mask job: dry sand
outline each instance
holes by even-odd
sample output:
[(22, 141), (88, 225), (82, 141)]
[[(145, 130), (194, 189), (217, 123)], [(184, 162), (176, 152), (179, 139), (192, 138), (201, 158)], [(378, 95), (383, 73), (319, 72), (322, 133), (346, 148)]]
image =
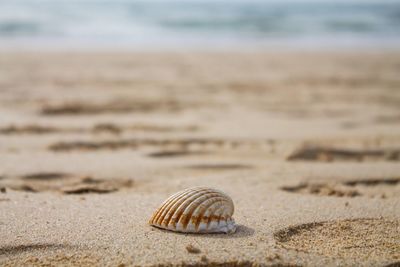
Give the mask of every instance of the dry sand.
[[(400, 54), (364, 52), (196, 53), (3, 53), (0, 57), (0, 263), (5, 266), (75, 265), (80, 266), (182, 266), (245, 266), (256, 265), (289, 266), (399, 266), (400, 259)], [(147, 220), (162, 201), (176, 191), (199, 184), (222, 189), (234, 199), (236, 209), (234, 216), (239, 225), (237, 233), (230, 235), (187, 235), (158, 230), (147, 225)]]

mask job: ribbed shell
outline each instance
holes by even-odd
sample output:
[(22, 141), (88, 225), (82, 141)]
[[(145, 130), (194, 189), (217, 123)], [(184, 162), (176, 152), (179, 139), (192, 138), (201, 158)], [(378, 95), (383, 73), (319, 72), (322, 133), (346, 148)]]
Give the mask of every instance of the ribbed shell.
[(178, 232), (195, 233), (233, 233), (237, 229), (233, 218), (234, 206), (232, 199), (223, 192), (211, 188), (201, 187), (196, 187), (181, 191), (169, 197), (153, 215), (149, 221), (149, 224), (156, 227)]

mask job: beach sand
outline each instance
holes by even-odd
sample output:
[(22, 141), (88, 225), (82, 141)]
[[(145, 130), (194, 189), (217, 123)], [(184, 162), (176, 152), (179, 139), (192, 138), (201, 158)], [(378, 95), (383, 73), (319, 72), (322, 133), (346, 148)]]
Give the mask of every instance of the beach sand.
[[(266, 52), (181, 52), (112, 53), (100, 52), (1, 52), (0, 60), (0, 264), (4, 266), (49, 266), (53, 265), (100, 266), (319, 266), (399, 266), (400, 259), (400, 54), (395, 52)], [(200, 185), (221, 189), (233, 198), (235, 205), (234, 218), (239, 226), (235, 234), (191, 235), (169, 232), (151, 227), (147, 223), (151, 215), (168, 196), (185, 188)]]

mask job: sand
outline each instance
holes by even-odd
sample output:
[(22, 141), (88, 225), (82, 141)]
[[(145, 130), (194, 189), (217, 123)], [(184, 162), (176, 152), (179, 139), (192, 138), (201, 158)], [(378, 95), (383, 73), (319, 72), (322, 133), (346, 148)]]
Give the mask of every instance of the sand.
[[(0, 56), (0, 263), (4, 266), (246, 266), (397, 266), (400, 262), (400, 54), (396, 52), (275, 52), (120, 52), (3, 52)], [(231, 235), (190, 235), (174, 233), (150, 227), (146, 222), (164, 199), (182, 189), (200, 185), (214, 187), (224, 191), (233, 198), (238, 231)]]

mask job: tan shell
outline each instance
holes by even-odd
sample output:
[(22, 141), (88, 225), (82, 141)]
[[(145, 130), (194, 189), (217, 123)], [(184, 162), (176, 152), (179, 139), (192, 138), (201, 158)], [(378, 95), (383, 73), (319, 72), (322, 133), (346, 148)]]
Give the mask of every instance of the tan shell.
[(153, 215), (149, 221), (149, 224), (156, 227), (178, 232), (195, 233), (233, 233), (237, 229), (233, 217), (234, 207), (232, 199), (223, 192), (211, 188), (201, 187), (196, 187), (181, 191), (169, 197)]

